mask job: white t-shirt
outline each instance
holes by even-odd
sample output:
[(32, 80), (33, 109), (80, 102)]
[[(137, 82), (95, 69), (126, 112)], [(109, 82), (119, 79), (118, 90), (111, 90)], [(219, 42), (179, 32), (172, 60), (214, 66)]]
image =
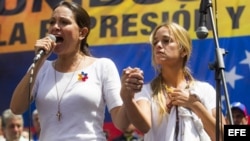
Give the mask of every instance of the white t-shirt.
[(3, 135), (0, 135), (0, 141), (6, 141)]
[[(136, 94), (135, 97), (136, 100), (146, 100), (150, 102), (151, 104), (151, 114), (152, 126), (150, 130), (144, 136), (144, 141), (173, 141), (174, 139), (174, 135), (176, 116), (176, 108), (174, 107), (171, 108), (170, 114), (168, 114), (164, 117), (163, 118), (161, 123), (159, 123), (159, 113), (158, 108), (152, 97), (152, 91), (150, 85), (151, 84), (145, 84), (142, 89), (142, 91)], [(211, 140), (206, 137), (208, 137), (207, 133), (204, 133), (204, 129), (202, 128), (203, 126), (200, 120), (197, 115), (189, 110), (183, 107), (179, 107), (178, 109), (179, 113), (179, 134), (178, 139), (182, 141), (199, 141), (201, 140), (199, 136), (206, 138), (205, 140)], [(205, 82), (195, 81), (195, 82), (191, 89), (200, 99), (201, 101), (208, 110), (212, 115), (212, 109), (216, 107), (216, 93), (213, 87), (209, 84)], [(199, 126), (198, 127), (194, 121), (198, 121)], [(198, 133), (198, 129), (199, 131), (201, 133)], [(202, 131), (200, 131), (201, 128)]]
[[(106, 140), (103, 130), (103, 125), (105, 114), (105, 108), (107, 104), (109, 112), (114, 107), (123, 105), (119, 94), (121, 86), (119, 74), (115, 64), (110, 59), (104, 58), (98, 59), (92, 64), (86, 68), (76, 71), (77, 72), (61, 73), (56, 71), (56, 76), (57, 80), (55, 82), (55, 71), (52, 65), (52, 61), (46, 61), (40, 70), (35, 82), (34, 93), (36, 105), (39, 115), (41, 127), (41, 131), (39, 140), (42, 141), (102, 141)], [(58, 97), (61, 98), (60, 110), (62, 114), (61, 120), (59, 122), (56, 115), (58, 110)], [(84, 74), (88, 77), (85, 81), (81, 80), (78, 80), (79, 74)], [(68, 84), (71, 78), (72, 78), (71, 84)], [(57, 94), (56, 85), (57, 87), (59, 97)]]
[[(27, 139), (22, 136), (21, 136), (18, 141), (29, 141), (29, 139)], [(5, 138), (2, 136), (0, 136), (0, 141), (7, 141), (6, 138)], [(32, 140), (31, 139), (31, 141), (32, 141)]]

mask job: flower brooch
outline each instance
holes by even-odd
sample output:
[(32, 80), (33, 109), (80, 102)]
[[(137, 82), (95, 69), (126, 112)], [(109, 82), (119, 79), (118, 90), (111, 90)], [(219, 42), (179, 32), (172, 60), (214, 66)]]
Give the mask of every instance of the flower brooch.
[(83, 72), (83, 71), (79, 74), (78, 75), (78, 80), (83, 81), (85, 82), (88, 78), (88, 74)]

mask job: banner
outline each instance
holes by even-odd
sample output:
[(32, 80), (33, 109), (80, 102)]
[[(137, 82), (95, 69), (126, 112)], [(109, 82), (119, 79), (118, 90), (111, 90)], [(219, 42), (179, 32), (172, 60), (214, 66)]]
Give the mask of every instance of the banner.
[[(189, 32), (193, 39), (197, 39), (195, 32), (198, 26), (200, 16), (199, 12), (200, 0), (126, 0), (111, 0), (107, 1), (95, 0), (74, 0), (81, 4), (89, 13), (91, 17), (92, 28), (88, 43), (92, 46), (110, 45), (121, 44), (140, 43), (148, 42), (149, 35), (155, 26), (165, 21), (174, 21), (184, 26)], [(52, 8), (61, 0), (37, 0), (33, 1), (27, 0), (0, 0), (0, 53), (28, 51), (33, 50), (33, 46), (36, 40), (45, 36), (49, 25), (49, 20), (52, 12)], [(216, 3), (211, 3), (211, 7), (214, 12), (214, 22), (218, 27), (218, 33), (220, 37), (232, 37), (250, 35), (249, 26), (250, 20), (249, 16), (250, 10), (250, 2), (243, 0), (235, 0), (231, 1), (221, 0)], [(209, 39), (213, 36), (209, 9), (206, 14), (207, 20), (207, 27), (209, 30)]]

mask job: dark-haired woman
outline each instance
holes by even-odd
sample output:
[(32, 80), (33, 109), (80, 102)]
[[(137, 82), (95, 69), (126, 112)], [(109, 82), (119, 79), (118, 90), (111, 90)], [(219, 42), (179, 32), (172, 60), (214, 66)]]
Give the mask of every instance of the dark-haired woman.
[[(34, 100), (39, 114), (41, 129), (39, 140), (42, 141), (102, 141), (107, 140), (103, 131), (103, 125), (105, 113), (105, 107), (107, 106), (112, 118), (113, 122), (118, 129), (122, 130), (127, 128), (128, 123), (126, 120), (124, 111), (121, 107), (122, 103), (120, 96), (120, 90), (121, 86), (119, 74), (114, 62), (107, 58), (96, 58), (90, 55), (87, 42), (87, 38), (90, 32), (90, 18), (87, 12), (78, 4), (71, 2), (62, 1), (54, 9), (50, 21), (50, 26), (48, 32), (56, 37), (56, 43), (49, 36), (42, 39), (37, 40), (35, 46), (35, 53), (42, 49), (45, 50), (45, 55), (38, 59), (34, 68), (29, 70), (25, 75), (16, 88), (13, 94), (10, 107), (15, 114), (22, 114), (27, 110), (31, 101)], [(58, 56), (55, 60), (47, 60), (48, 56), (53, 52)], [(31, 70), (33, 70), (33, 83), (29, 85)]]

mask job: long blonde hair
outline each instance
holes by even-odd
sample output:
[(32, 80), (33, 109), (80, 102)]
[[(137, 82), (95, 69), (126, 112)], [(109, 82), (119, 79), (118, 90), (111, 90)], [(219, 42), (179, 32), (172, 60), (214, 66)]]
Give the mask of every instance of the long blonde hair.
[(186, 53), (186, 55), (183, 59), (183, 64), (182, 64), (184, 76), (187, 77), (185, 78), (191, 82), (195, 80), (194, 79), (189, 68), (187, 67), (187, 63), (190, 58), (192, 50), (192, 41), (187, 31), (181, 26), (173, 22), (170, 23), (164, 23), (156, 27), (152, 33), (150, 37), (150, 41), (152, 48), (152, 64), (158, 74), (156, 78), (151, 82), (151, 86), (153, 93), (153, 99), (158, 105), (160, 117), (160, 121), (161, 121), (163, 116), (168, 113), (166, 106), (166, 99), (164, 95), (164, 91), (165, 87), (163, 84), (162, 80), (161, 67), (157, 65), (154, 59), (153, 46), (153, 39), (156, 33), (159, 28), (164, 27), (168, 28), (173, 35), (176, 40)]

